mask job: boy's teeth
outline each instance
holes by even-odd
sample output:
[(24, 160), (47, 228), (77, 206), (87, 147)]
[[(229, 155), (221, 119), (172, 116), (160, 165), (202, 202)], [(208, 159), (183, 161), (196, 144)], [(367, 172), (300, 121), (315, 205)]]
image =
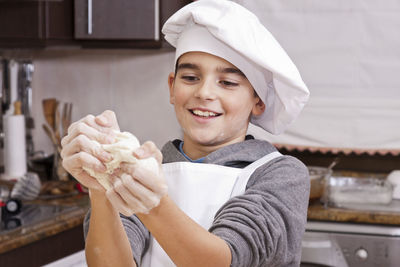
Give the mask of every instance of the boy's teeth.
[(209, 111), (193, 110), (193, 113), (196, 115), (205, 117), (216, 116), (217, 116), (217, 114), (213, 112)]

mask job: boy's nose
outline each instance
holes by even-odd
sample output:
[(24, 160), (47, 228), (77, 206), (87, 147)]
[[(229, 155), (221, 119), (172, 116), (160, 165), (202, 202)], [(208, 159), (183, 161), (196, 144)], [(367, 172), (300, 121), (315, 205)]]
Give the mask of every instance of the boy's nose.
[(199, 84), (199, 85), (196, 90), (194, 96), (205, 100), (211, 100), (215, 99), (216, 95), (215, 96), (214, 82), (209, 80), (206, 80), (202, 82), (204, 83)]

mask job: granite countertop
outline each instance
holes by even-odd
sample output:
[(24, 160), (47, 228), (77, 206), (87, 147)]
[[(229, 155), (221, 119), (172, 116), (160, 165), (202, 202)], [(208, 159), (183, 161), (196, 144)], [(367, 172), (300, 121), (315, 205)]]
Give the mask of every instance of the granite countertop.
[(25, 222), (19, 227), (12, 230), (0, 231), (0, 254), (28, 244), (54, 235), (82, 224), (85, 215), (89, 207), (89, 199), (87, 195), (81, 194), (77, 194), (69, 197), (47, 200), (37, 200), (26, 203), (24, 205), (32, 207), (49, 207), (54, 210), (50, 215), (34, 223)]

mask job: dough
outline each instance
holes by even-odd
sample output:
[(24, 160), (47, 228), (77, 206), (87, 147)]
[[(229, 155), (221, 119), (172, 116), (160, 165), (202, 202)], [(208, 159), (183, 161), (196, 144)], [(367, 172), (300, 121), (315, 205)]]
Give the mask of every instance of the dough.
[(132, 134), (128, 132), (122, 132), (116, 131), (116, 142), (112, 144), (106, 144), (100, 145), (104, 150), (108, 152), (113, 156), (113, 160), (105, 164), (107, 170), (103, 173), (95, 172), (92, 168), (83, 167), (84, 170), (97, 179), (102, 186), (107, 190), (112, 187), (109, 175), (113, 173), (115, 169), (119, 168), (121, 162), (125, 162), (130, 163), (139, 164), (148, 169), (154, 172), (158, 173), (158, 164), (156, 160), (152, 157), (144, 159), (138, 159), (132, 155), (133, 151), (140, 147), (140, 144), (137, 138)]

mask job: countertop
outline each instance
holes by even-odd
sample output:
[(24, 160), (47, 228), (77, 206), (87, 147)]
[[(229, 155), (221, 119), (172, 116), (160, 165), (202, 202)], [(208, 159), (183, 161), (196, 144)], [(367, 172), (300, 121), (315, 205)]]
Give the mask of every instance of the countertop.
[(34, 223), (25, 223), (20, 227), (10, 230), (4, 231), (0, 231), (0, 254), (17, 248), (54, 235), (82, 224), (85, 215), (89, 206), (89, 200), (87, 195), (83, 194), (78, 194), (70, 197), (47, 200), (37, 200), (26, 203), (24, 205), (32, 204), (32, 206), (38, 205), (39, 206), (50, 206), (60, 210), (54, 215)]
[[(36, 200), (29, 203), (30, 204), (60, 207), (64, 208), (54, 216), (32, 224), (28, 224), (18, 228), (4, 232), (0, 231), (0, 254), (17, 248), (54, 235), (82, 224), (85, 215), (89, 207), (89, 200), (88, 195), (82, 194), (78, 194), (70, 197), (47, 200)], [(308, 220), (362, 223), (394, 225), (400, 225), (400, 208), (399, 212), (381, 211), (368, 211), (331, 207), (326, 207), (316, 200), (308, 206)]]
[(362, 223), (373, 224), (396, 225), (400, 225), (400, 201), (398, 204), (399, 209), (398, 212), (391, 211), (377, 210), (360, 210), (344, 208), (330, 207), (326, 207), (318, 202), (314, 202), (309, 204), (307, 219), (309, 220), (324, 221), (345, 222)]
[[(381, 206), (372, 204), (358, 205), (348, 205), (345, 207), (337, 207), (330, 205), (323, 205), (319, 200), (315, 200), (309, 203), (307, 218), (308, 220), (317, 221), (344, 222), (373, 224), (392, 225), (400, 225), (400, 200), (393, 199), (390, 204)], [(380, 173), (360, 172), (340, 170), (342, 171), (334, 171), (333, 176), (340, 177), (351, 177), (363, 179), (364, 178), (372, 178), (385, 179), (388, 173)]]

